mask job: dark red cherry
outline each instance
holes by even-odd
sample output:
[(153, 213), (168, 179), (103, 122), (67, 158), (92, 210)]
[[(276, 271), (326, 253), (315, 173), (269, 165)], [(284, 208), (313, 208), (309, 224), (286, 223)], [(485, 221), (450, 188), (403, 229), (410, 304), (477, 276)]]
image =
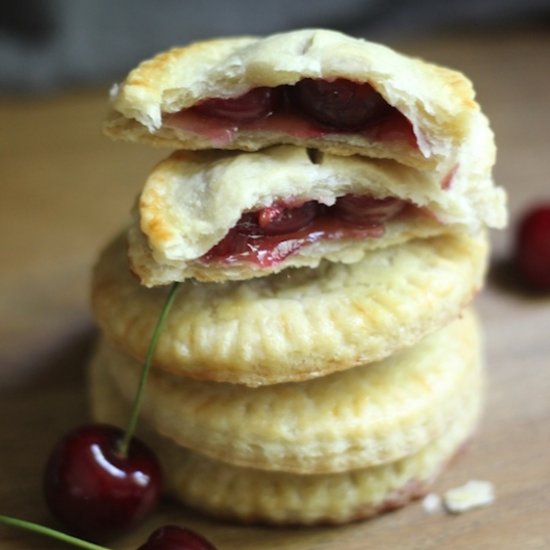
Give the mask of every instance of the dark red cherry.
[(160, 528), (153, 532), (147, 541), (136, 550), (216, 550), (215, 546), (203, 537), (189, 529), (182, 528), (175, 526), (169, 525)]
[(117, 448), (125, 432), (115, 427), (101, 424), (82, 426), (69, 433), (55, 447), (48, 461), (44, 474), (44, 491), (47, 504), (54, 516), (72, 531), (96, 540), (124, 531), (142, 521), (157, 505), (161, 491), (161, 471), (155, 455), (142, 443), (134, 438), (130, 442), (127, 454), (122, 457)]
[(224, 259), (247, 251), (250, 238), (258, 238), (262, 233), (257, 222), (257, 216), (253, 213), (245, 213), (233, 228), (226, 234), (224, 238), (207, 252), (202, 258), (206, 261), (215, 260), (220, 258)]
[(538, 206), (530, 210), (520, 219), (516, 239), (514, 256), (518, 272), (524, 282), (534, 290), (545, 291), (550, 291), (550, 203)]
[(353, 129), (363, 127), (389, 113), (391, 107), (375, 89), (367, 83), (358, 83), (345, 79), (340, 78), (332, 81), (320, 79), (304, 79), (298, 82), (295, 87), (296, 99), (302, 110), (318, 122), (339, 129)]
[(239, 122), (248, 122), (264, 118), (270, 115), (276, 107), (278, 96), (278, 90), (273, 88), (264, 87), (252, 88), (249, 92), (235, 98), (216, 98), (208, 99), (202, 102), (195, 107), (195, 111), (208, 116), (228, 119)]
[(305, 227), (311, 223), (317, 214), (318, 204), (314, 201), (309, 201), (297, 207), (288, 207), (282, 204), (275, 204), (269, 207), (264, 208), (258, 212), (258, 224), (265, 233), (271, 235), (275, 235), (292, 233)]
[(405, 207), (405, 202), (399, 199), (391, 197), (379, 199), (373, 197), (351, 194), (338, 198), (334, 206), (334, 211), (339, 219), (347, 223), (357, 225), (378, 225), (384, 223), (398, 214)]

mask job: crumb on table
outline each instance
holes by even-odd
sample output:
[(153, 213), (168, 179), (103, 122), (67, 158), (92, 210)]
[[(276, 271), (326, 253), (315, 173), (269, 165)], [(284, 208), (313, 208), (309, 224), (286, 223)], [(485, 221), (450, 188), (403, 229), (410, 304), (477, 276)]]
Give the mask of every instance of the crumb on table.
[(450, 490), (445, 493), (443, 497), (445, 508), (452, 513), (461, 513), (479, 507), (486, 506), (494, 502), (495, 498), (493, 485), (490, 482), (477, 480), (472, 480), (461, 486)]

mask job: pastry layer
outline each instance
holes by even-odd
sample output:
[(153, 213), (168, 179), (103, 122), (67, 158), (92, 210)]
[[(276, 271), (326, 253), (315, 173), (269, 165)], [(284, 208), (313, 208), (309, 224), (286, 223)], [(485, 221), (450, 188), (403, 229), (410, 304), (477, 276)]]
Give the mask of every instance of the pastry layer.
[[(174, 48), (142, 63), (130, 73), (122, 84), (114, 88), (112, 95), (112, 112), (105, 126), (106, 133), (111, 137), (182, 149), (237, 149), (250, 151), (282, 143), (318, 148), (341, 155), (358, 154), (380, 158), (392, 158), (404, 164), (424, 169), (436, 169), (444, 173), (453, 168), (463, 155), (461, 148), (474, 140), (478, 148), (475, 162), (482, 158), (492, 165), (495, 151), (492, 134), (475, 100), (471, 83), (461, 73), (400, 54), (384, 46), (324, 29), (305, 29), (264, 37), (236, 37), (198, 42), (185, 47)], [(279, 117), (268, 116), (248, 123), (233, 119), (224, 122), (186, 111), (212, 98), (224, 99), (241, 97), (252, 90), (280, 87), (292, 88), (305, 79), (331, 83), (339, 79), (356, 84), (368, 83), (401, 118), (399, 124), (386, 128), (376, 120), (362, 129), (333, 128), (304, 119), (301, 112)], [(402, 125), (410, 129), (403, 134)]]
[[(307, 379), (382, 359), (403, 348), (414, 344), (455, 318), (481, 286), (487, 258), (487, 241), (485, 236), (452, 235), (438, 238), (417, 240), (370, 253), (362, 261), (352, 264), (323, 263), (315, 270), (304, 268), (243, 282), (209, 283), (183, 282), (180, 287), (157, 348), (154, 363), (157, 368), (198, 379), (240, 383), (252, 386)], [(98, 323), (108, 340), (121, 350), (140, 361), (144, 359), (153, 329), (167, 294), (166, 288), (145, 289), (128, 270), (125, 239), (119, 237), (102, 253), (94, 271), (92, 286), (92, 307)]]
[[(465, 313), (462, 318), (439, 330), (411, 348), (394, 354), (385, 360), (312, 380), (252, 388), (227, 383), (201, 382), (156, 371), (149, 374), (142, 415), (156, 431), (186, 447), (221, 461), (252, 468), (303, 473), (329, 473), (390, 462), (418, 451), (429, 442), (444, 433), (472, 399), (478, 399), (481, 372), (479, 342), (476, 324), (471, 313)], [(135, 396), (142, 365), (103, 342), (94, 360), (107, 369), (121, 394), (129, 401)]]
[[(266, 275), (290, 267), (317, 267), (322, 259), (349, 263), (358, 261), (370, 250), (397, 244), (414, 238), (434, 236), (458, 230), (475, 232), (484, 226), (502, 227), (506, 220), (504, 192), (493, 185), (490, 174), (475, 174), (471, 162), (444, 176), (416, 170), (391, 161), (308, 153), (304, 148), (282, 146), (256, 153), (235, 154), (214, 152), (200, 154), (180, 151), (158, 164), (149, 176), (140, 198), (129, 234), (131, 268), (146, 286), (160, 285), (193, 277), (203, 281), (237, 280)], [(211, 257), (210, 251), (223, 240), (224, 249)], [(358, 196), (375, 200), (371, 205), (357, 201)], [(289, 220), (276, 208), (281, 208), (295, 218)], [(266, 215), (274, 217), (275, 222), (261, 223)], [(251, 235), (245, 245), (242, 235)], [(249, 216), (244, 226), (243, 215)]]
[[(402, 506), (412, 499), (422, 496), (475, 429), (480, 408), (481, 393), (478, 388), (459, 414), (453, 420), (447, 431), (417, 452), (394, 462), (340, 473), (303, 475), (279, 472), (271, 472), (229, 465), (182, 448), (155, 433), (142, 422), (140, 434), (154, 449), (162, 464), (168, 492), (185, 504), (216, 516), (247, 522), (258, 522), (278, 524), (314, 524), (325, 523), (338, 524), (370, 517)], [(125, 426), (130, 407), (121, 396), (101, 363), (96, 362), (91, 374), (91, 397), (93, 413), (96, 420)]]

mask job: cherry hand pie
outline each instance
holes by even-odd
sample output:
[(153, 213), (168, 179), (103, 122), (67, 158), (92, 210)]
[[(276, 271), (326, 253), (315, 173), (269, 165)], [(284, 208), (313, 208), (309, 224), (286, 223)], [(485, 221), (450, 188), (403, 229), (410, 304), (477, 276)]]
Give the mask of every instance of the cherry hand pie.
[(475, 100), (472, 85), (461, 73), (400, 54), (384, 46), (328, 30), (305, 29), (264, 37), (236, 37), (204, 41), (166, 51), (140, 64), (112, 92), (112, 110), (105, 127), (106, 133), (113, 138), (187, 150), (226, 149), (253, 151), (275, 144), (291, 144), (319, 149), (341, 155), (357, 154), (377, 158), (389, 158), (410, 166), (447, 173), (457, 164), (463, 147), (475, 141), (479, 157), (490, 158), (494, 155), (493, 135)]
[(472, 162), (463, 164), (446, 177), (408, 167), (391, 160), (372, 159), (356, 156), (342, 157), (292, 146), (278, 146), (254, 153), (210, 152), (178, 152), (159, 164), (150, 174), (139, 199), (129, 233), (129, 255), (131, 268), (145, 286), (155, 286), (192, 278), (202, 281), (242, 280), (265, 276), (290, 267), (317, 267), (322, 260), (347, 263), (358, 262), (371, 251), (402, 243), (415, 238), (425, 238), (459, 231), (478, 232), (485, 226), (501, 227), (505, 222), (504, 193), (493, 185), (489, 169), (472, 156)]

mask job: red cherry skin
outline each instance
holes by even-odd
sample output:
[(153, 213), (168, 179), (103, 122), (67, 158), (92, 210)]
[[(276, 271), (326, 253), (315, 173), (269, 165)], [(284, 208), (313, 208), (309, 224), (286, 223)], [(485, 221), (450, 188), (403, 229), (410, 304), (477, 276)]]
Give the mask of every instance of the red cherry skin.
[(544, 204), (530, 210), (521, 218), (518, 228), (515, 247), (515, 262), (519, 274), (524, 283), (535, 290), (542, 291), (550, 291), (550, 204)]
[(203, 537), (199, 535), (191, 530), (182, 528), (175, 526), (169, 525), (160, 528), (153, 532), (147, 541), (136, 550), (216, 550), (215, 546)]
[(392, 108), (376, 90), (369, 83), (358, 83), (341, 78), (330, 81), (319, 79), (308, 79), (300, 80), (295, 86), (296, 100), (303, 111), (319, 123), (343, 130), (363, 127), (389, 113)]
[(278, 93), (277, 89), (265, 87), (252, 88), (249, 92), (235, 98), (214, 98), (205, 100), (195, 107), (195, 111), (204, 115), (220, 118), (224, 118), (239, 122), (248, 122), (261, 119), (270, 115), (276, 107), (278, 97)]
[(122, 439), (124, 432), (116, 427), (100, 424), (93, 424), (80, 427), (67, 434), (55, 447), (47, 463), (43, 480), (44, 492), (47, 504), (54, 516), (74, 532), (94, 540), (102, 539), (124, 531), (144, 520), (157, 506), (161, 491), (161, 469), (153, 452), (137, 439), (132, 439), (126, 457), (120, 456), (117, 449), (118, 442)]
[(297, 231), (309, 225), (315, 218), (319, 205), (313, 200), (296, 207), (288, 207), (276, 204), (256, 212), (251, 212), (243, 214), (235, 226), (229, 231), (225, 237), (205, 254), (203, 258), (207, 261), (214, 259), (224, 259), (248, 252), (255, 247), (254, 243), (268, 236), (289, 234)]
[(349, 224), (365, 226), (370, 225), (379, 225), (389, 220), (399, 213), (405, 207), (405, 202), (399, 199), (391, 197), (379, 199), (373, 197), (351, 194), (338, 198), (334, 206), (334, 210), (339, 219)]
[(248, 249), (248, 245), (250, 238), (256, 238), (260, 237), (262, 233), (257, 223), (256, 216), (254, 213), (245, 213), (237, 223), (235, 227), (231, 228), (224, 238), (207, 252), (204, 257), (207, 261), (213, 259), (226, 258), (236, 254), (242, 253)]
[(258, 224), (265, 233), (271, 235), (275, 235), (292, 233), (305, 227), (313, 221), (317, 213), (318, 205), (315, 201), (309, 201), (297, 207), (287, 207), (281, 204), (275, 204), (269, 207), (264, 208), (258, 212)]

